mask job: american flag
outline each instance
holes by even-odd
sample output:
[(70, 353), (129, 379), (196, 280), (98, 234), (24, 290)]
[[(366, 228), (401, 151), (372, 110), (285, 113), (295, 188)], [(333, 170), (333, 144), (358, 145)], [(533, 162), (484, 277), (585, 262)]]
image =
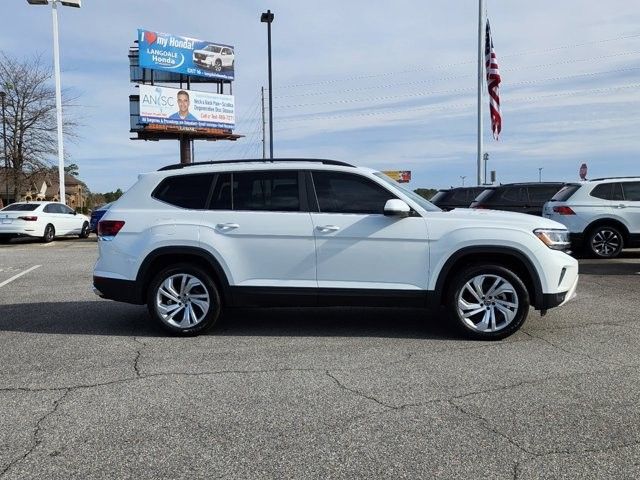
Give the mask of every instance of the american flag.
[(497, 59), (494, 50), (488, 18), (486, 24), (485, 49), (485, 57), (486, 75), (488, 90), (490, 97), (490, 112), (493, 136), (497, 140), (501, 130), (502, 119), (501, 118), (500, 108), (499, 85), (501, 81)]

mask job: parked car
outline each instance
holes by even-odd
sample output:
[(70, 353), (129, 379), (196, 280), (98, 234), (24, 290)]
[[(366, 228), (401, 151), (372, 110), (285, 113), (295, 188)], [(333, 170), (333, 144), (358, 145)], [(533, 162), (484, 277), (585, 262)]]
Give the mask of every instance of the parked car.
[(446, 307), (460, 331), (476, 339), (500, 339), (518, 330), (527, 317), (530, 305), (542, 312), (565, 303), (574, 296), (578, 280), (578, 262), (563, 251), (569, 245), (566, 227), (547, 219), (505, 212), (458, 209), (446, 212), (380, 172), (333, 160), (249, 160), (172, 165), (142, 176), (106, 213), (98, 225), (99, 255), (93, 274), (93, 287), (100, 297), (147, 306), (151, 316), (170, 333), (186, 335), (198, 334), (215, 324), (223, 307), (365, 305)]
[(34, 202), (20, 202), (11, 204), (0, 210), (0, 240), (7, 241), (15, 237), (40, 237), (44, 243), (51, 242), (56, 236), (77, 235), (81, 238), (86, 238), (89, 234), (89, 218), (84, 215), (77, 213), (72, 209), (62, 203), (38, 201)]
[(440, 208), (446, 211), (456, 208), (468, 208), (478, 195), (484, 191), (487, 187), (480, 186), (478, 187), (459, 187), (439, 190), (429, 201)]
[(616, 177), (614, 178), (601, 178), (579, 183), (572, 183), (567, 185), (545, 204), (543, 215), (547, 218), (560, 222), (568, 228), (574, 250), (583, 249), (594, 257), (605, 258), (616, 258), (625, 247), (640, 247), (640, 177)]
[(564, 186), (564, 183), (558, 182), (533, 182), (531, 183), (519, 183), (505, 184), (498, 186), (488, 188), (481, 193), (471, 204), (471, 208), (509, 211), (534, 215), (541, 216), (542, 214), (543, 205), (557, 192)]
[(92, 211), (90, 217), (90, 231), (97, 234), (97, 226), (99, 221), (106, 212), (111, 206), (114, 202), (109, 203), (105, 204), (98, 208)]
[(211, 69), (218, 72), (225, 68), (234, 68), (234, 52), (231, 47), (215, 45), (209, 45), (203, 49), (194, 51), (192, 56), (194, 64), (196, 64), (204, 68)]

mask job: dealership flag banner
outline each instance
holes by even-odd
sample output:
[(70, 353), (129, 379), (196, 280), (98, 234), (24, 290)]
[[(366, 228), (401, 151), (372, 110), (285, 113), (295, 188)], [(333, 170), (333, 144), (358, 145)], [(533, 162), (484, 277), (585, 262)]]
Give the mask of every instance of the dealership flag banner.
[(196, 128), (214, 128), (233, 129), (235, 125), (235, 105), (233, 96), (214, 93), (171, 88), (148, 85), (140, 85), (140, 124), (156, 124), (168, 126)]
[(233, 46), (181, 36), (138, 29), (139, 61), (140, 67), (156, 70), (162, 70), (187, 75), (228, 80), (234, 80), (234, 50)]
[(490, 98), (490, 113), (493, 136), (497, 140), (501, 131), (502, 121), (500, 109), (499, 85), (501, 81), (498, 64), (491, 35), (489, 20), (487, 19), (486, 25), (485, 46), (485, 57), (486, 75), (488, 90)]

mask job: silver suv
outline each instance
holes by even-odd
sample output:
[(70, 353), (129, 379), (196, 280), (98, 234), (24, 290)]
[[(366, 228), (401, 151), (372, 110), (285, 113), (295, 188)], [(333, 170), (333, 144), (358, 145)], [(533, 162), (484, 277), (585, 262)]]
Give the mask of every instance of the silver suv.
[(610, 178), (601, 178), (574, 184), (568, 184), (544, 205), (543, 216), (564, 224), (569, 229), (573, 250), (583, 249), (590, 255), (600, 258), (613, 258), (619, 255), (623, 248), (640, 246), (640, 177), (614, 177)]

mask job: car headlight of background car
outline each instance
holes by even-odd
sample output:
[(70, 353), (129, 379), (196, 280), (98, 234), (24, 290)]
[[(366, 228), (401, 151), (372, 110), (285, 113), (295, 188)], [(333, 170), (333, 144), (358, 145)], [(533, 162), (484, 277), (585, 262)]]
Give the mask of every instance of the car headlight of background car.
[(565, 229), (535, 229), (533, 232), (541, 241), (551, 249), (564, 251), (570, 248), (569, 232)]

